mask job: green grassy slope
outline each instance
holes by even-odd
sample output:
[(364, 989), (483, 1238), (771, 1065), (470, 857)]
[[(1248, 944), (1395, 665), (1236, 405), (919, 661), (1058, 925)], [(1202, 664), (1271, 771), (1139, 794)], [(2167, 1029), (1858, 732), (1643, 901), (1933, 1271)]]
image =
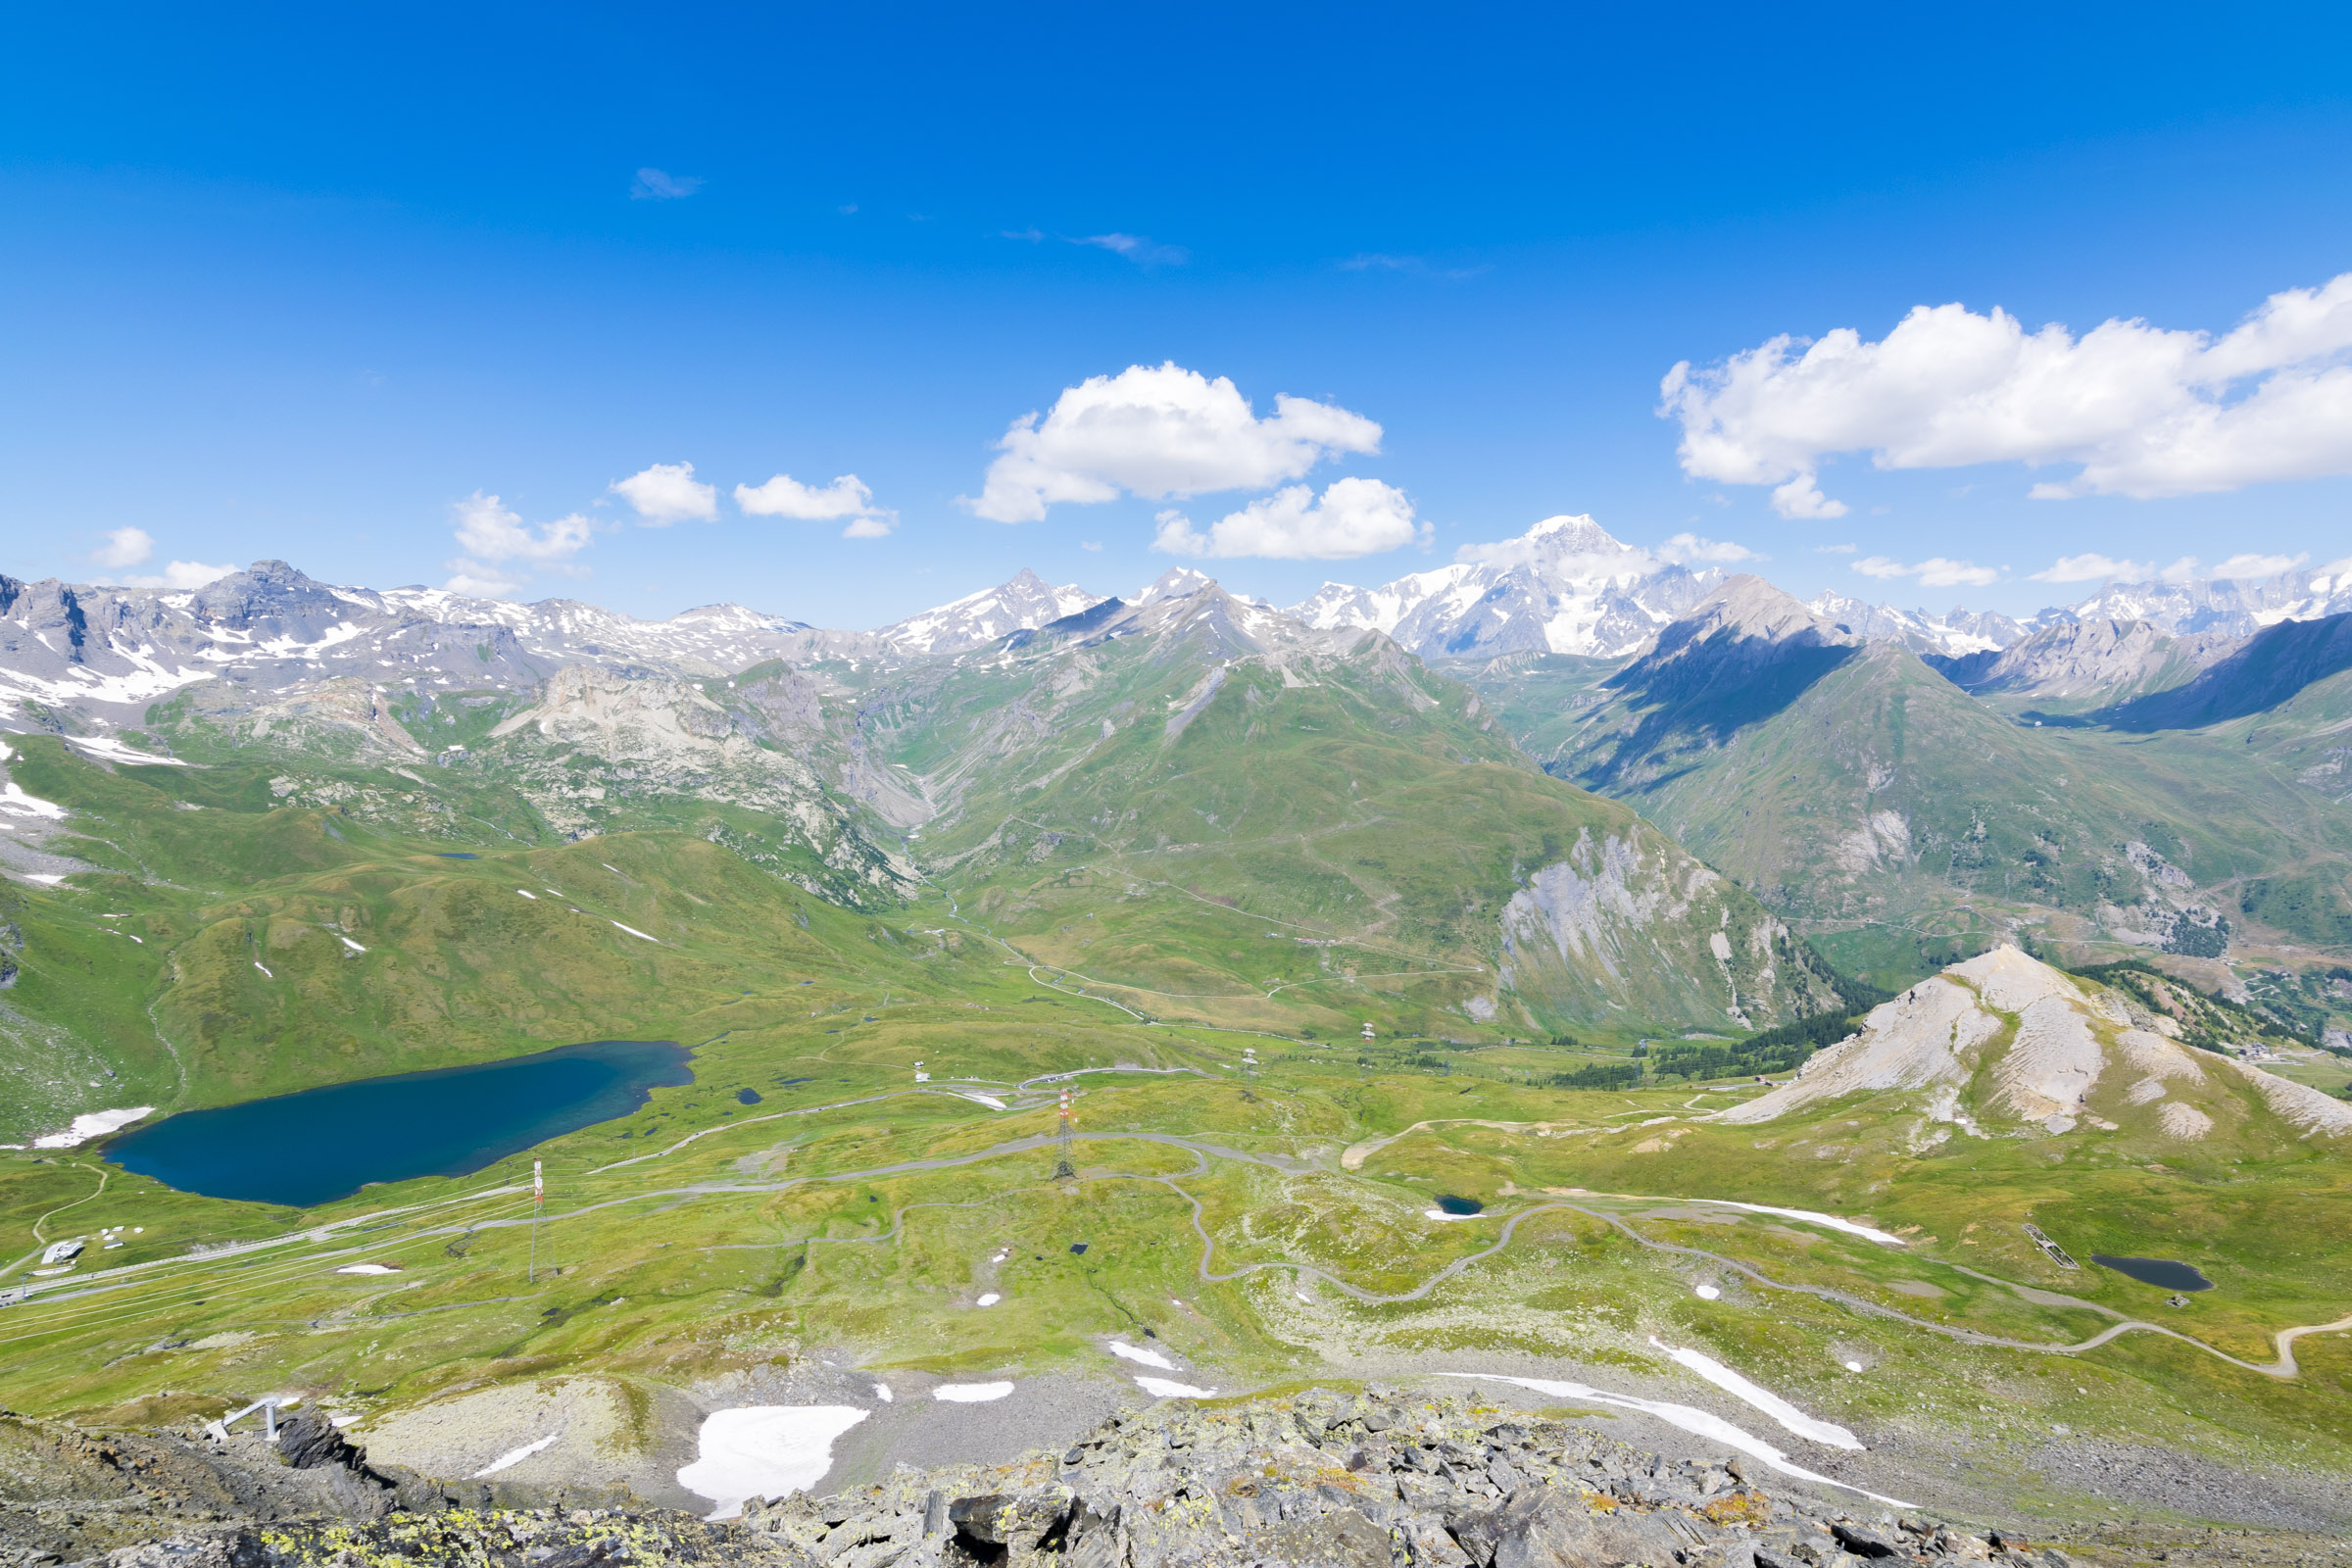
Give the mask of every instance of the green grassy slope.
[(1903, 649), (1870, 645), (1740, 723), (1735, 693), (1707, 694), (1734, 721), (1658, 727), (1646, 692), (1608, 688), (1604, 672), (1581, 667), (1508, 669), (1481, 678), (1547, 767), (1604, 788), (1748, 887), (1841, 963), (1894, 985), (1972, 950), (2015, 922), (2046, 926), (2086, 954), (2125, 952), (2115, 937), (2187, 953), (2220, 952), (2230, 928), (2272, 899), (2277, 916), (2257, 922), (2331, 949), (2343, 927), (2329, 895), (2351, 826), (2324, 794), (2331, 759), (2319, 742), (2330, 683), (2312, 687), (2287, 712), (2232, 721), (2246, 732), (2299, 737), (2271, 756), (2223, 725), (2207, 731), (2136, 736), (2023, 721), (1996, 703), (1971, 699)]
[[(1267, 1001), (1308, 1005), (1325, 1028), (1351, 1018), (1431, 1035), (1494, 1027), (1542, 1034), (1569, 1026), (1723, 1024), (1735, 1001), (1755, 1024), (1783, 1021), (1829, 1004), (1821, 980), (1756, 905), (1627, 810), (1532, 769), (1473, 694), (1371, 638), (1344, 657), (1238, 654), (1199, 620), (1165, 633), (956, 671), (921, 693), (877, 703), (891, 759), (921, 768), (952, 808), (923, 830), (920, 854), (939, 883), (1024, 946), (1159, 1014), (1213, 999), (1233, 1015), (1272, 1019)], [(1724, 960), (1708, 945), (1717, 932), (1730, 944)]]
[[(2278, 1328), (2334, 1320), (2352, 1305), (2352, 1278), (2326, 1219), (2350, 1195), (2342, 1151), (2244, 1122), (2186, 1149), (2139, 1133), (1924, 1141), (1910, 1097), (1862, 1096), (1759, 1128), (1711, 1125), (1702, 1112), (1737, 1101), (1689, 1086), (1592, 1095), (1394, 1065), (1368, 1073), (1326, 1048), (1259, 1040), (1264, 1067), (1246, 1081), (1221, 1035), (1139, 1024), (1105, 1005), (1015, 983), (987, 1001), (893, 1003), (811, 1019), (767, 997), (671, 1017), (661, 1033), (704, 1040), (694, 1084), (469, 1179), (412, 1181), (305, 1213), (181, 1198), (80, 1157), (0, 1161), (0, 1222), (23, 1236), (41, 1213), (75, 1202), (50, 1226), (145, 1225), (128, 1247), (86, 1265), (151, 1264), (108, 1294), (44, 1296), (0, 1315), (13, 1405), (94, 1420), (130, 1419), (170, 1388), (187, 1414), (221, 1410), (264, 1388), (300, 1390), (374, 1426), (439, 1396), (558, 1377), (595, 1380), (655, 1403), (663, 1392), (849, 1350), (872, 1377), (1117, 1372), (1100, 1341), (1150, 1332), (1221, 1390), (1312, 1375), (1324, 1358), (1407, 1357), (1428, 1370), (1554, 1365), (1625, 1390), (1720, 1403), (1658, 1348), (1695, 1346), (1881, 1448), (1907, 1441), (2024, 1468), (2052, 1426), (2250, 1469), (2352, 1463), (2352, 1354), (2341, 1336), (2304, 1338), (2291, 1379), (2238, 1369), (2198, 1347), (2267, 1363)], [(2218, 1283), (2187, 1305), (2095, 1266), (2062, 1272), (2024, 1238), (2031, 1221), (2072, 1250), (2189, 1258)], [(1187, 1073), (1097, 1073), (1077, 1078), (1078, 1181), (1052, 1181), (1054, 1081), (1019, 1091), (1020, 1079), (1121, 1062)], [(1719, 1197), (1854, 1216), (1904, 1239), (1891, 1249), (1805, 1222), (1692, 1203)], [(2122, 1317), (2162, 1323), (2195, 1344), (2136, 1334), (2068, 1355), (1950, 1339), (1951, 1329), (2052, 1348), (2083, 1341)], [(527, 1156), (547, 1161), (552, 1192), (535, 1283), (524, 1281)], [(1002, 1112), (913, 1085), (914, 1060), (1002, 1098)], [(231, 1255), (185, 1257), (190, 1245), (280, 1236), (288, 1243)], [(1436, 1194), (1485, 1200), (1488, 1214), (1453, 1222), (1430, 1214)], [(1439, 1272), (1493, 1247), (1515, 1215), (1511, 1244), (1447, 1280)], [(358, 1258), (399, 1265), (396, 1276), (336, 1276)]]

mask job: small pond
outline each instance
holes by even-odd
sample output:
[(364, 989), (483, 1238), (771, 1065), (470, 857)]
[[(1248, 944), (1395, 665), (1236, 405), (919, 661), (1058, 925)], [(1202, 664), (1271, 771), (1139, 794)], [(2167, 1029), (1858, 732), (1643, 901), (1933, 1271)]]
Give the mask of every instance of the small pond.
[(2194, 1265), (2175, 1260), (2091, 1254), (2091, 1261), (2148, 1285), (2180, 1292), (2197, 1292), (2211, 1289), (2215, 1286)]
[(362, 1080), (283, 1096), (175, 1114), (114, 1139), (102, 1151), (107, 1159), (175, 1189), (220, 1198), (307, 1206), (345, 1198), (365, 1185), (431, 1175), (460, 1177), (565, 1133), (628, 1114), (646, 1102), (653, 1087), (691, 1084), (690, 1051), (674, 1043), (607, 1041), (582, 1044), (489, 1063)]
[(1444, 1213), (1459, 1216), (1473, 1215), (1482, 1212), (1486, 1205), (1480, 1200), (1457, 1196), (1440, 1195), (1435, 1200), (1438, 1206)]

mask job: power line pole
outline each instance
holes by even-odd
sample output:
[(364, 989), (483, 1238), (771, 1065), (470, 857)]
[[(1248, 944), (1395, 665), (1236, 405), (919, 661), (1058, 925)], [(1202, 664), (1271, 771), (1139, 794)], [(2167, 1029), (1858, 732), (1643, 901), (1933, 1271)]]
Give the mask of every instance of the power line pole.
[(544, 1200), (543, 1161), (534, 1159), (532, 1194), (533, 1201), (533, 1214), (531, 1227), (530, 1257), (527, 1277), (529, 1282), (535, 1284), (536, 1236), (540, 1213)]
[(1058, 1158), (1053, 1180), (1075, 1180), (1076, 1173), (1072, 1156), (1071, 1092), (1066, 1086), (1060, 1093), (1057, 1138)]

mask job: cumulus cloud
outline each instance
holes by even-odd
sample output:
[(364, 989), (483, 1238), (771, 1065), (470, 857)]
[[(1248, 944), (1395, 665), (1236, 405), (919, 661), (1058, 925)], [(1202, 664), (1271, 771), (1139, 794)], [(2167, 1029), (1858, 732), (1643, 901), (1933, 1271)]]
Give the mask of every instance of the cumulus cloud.
[(2140, 319), (2110, 319), (2077, 338), (2056, 322), (2032, 332), (1998, 307), (1983, 316), (1958, 304), (1915, 307), (1883, 340), (1868, 343), (1852, 328), (1838, 328), (1808, 344), (1784, 334), (1706, 368), (1678, 363), (1662, 381), (1660, 415), (1682, 422), (1681, 465), (1693, 478), (1775, 486), (1774, 505), (1786, 516), (1826, 518), (1845, 510), (1821, 493), (1815, 475), (1824, 459), (1864, 452), (1880, 469), (1932, 468), (2005, 462), (2079, 466), (2073, 477), (2034, 485), (2036, 499), (2104, 494), (2148, 498), (2230, 490), (2258, 482), (2352, 474), (2352, 272), (2322, 285), (2274, 294), (2233, 330), (2217, 339), (2202, 331), (2158, 328)]
[(737, 484), (734, 494), (739, 508), (748, 514), (778, 516), (802, 520), (852, 519), (843, 531), (843, 537), (863, 539), (885, 537), (898, 525), (898, 513), (875, 506), (871, 489), (855, 474), (838, 475), (827, 487), (814, 487), (780, 472), (759, 486)]
[(662, 201), (683, 199), (694, 195), (706, 183), (702, 177), (673, 175), (657, 168), (641, 168), (636, 172), (630, 191), (632, 200), (652, 200)]
[(590, 518), (575, 513), (543, 524), (529, 525), (497, 496), (477, 491), (469, 498), (453, 504), (454, 535), (465, 557), (446, 563), (453, 574), (446, 585), (454, 592), (495, 597), (513, 592), (525, 581), (531, 568), (549, 569), (567, 575), (585, 574), (570, 559), (589, 543), (594, 529)]
[(1850, 564), (1853, 570), (1878, 579), (1915, 578), (1922, 587), (1987, 586), (1999, 580), (2001, 568), (1977, 565), (1970, 562), (1935, 557), (1914, 564), (1907, 564), (1886, 557), (1873, 555)]
[(837, 476), (830, 485), (820, 488), (798, 481), (780, 472), (757, 487), (739, 483), (733, 492), (738, 506), (746, 514), (777, 516), (803, 520), (827, 520), (874, 511), (871, 489), (855, 474)]
[(2061, 557), (2049, 568), (2030, 574), (2033, 580), (2054, 583), (2070, 583), (2114, 579), (2132, 581), (2146, 580), (2156, 574), (2154, 564), (2113, 559), (2099, 553), (2086, 553), (2081, 555)]
[(1833, 519), (1846, 514), (1849, 510), (1844, 503), (1829, 498), (1821, 491), (1813, 473), (1807, 471), (1798, 473), (1773, 490), (1771, 500), (1774, 510), (1782, 516), (1793, 519)]
[(1672, 536), (1652, 552), (1659, 560), (1676, 564), (1723, 564), (1763, 560), (1767, 558), (1734, 542), (1713, 540), (1686, 531)]
[(1043, 417), (1034, 413), (1012, 421), (986, 474), (982, 496), (961, 502), (979, 516), (1006, 523), (1039, 520), (1053, 504), (1109, 502), (1125, 492), (1152, 499), (1176, 499), (1224, 490), (1264, 488), (1303, 476), (1316, 463), (1340, 453), (1376, 454), (1383, 430), (1375, 421), (1334, 405), (1279, 394), (1273, 416), (1260, 418), (1228, 377), (1208, 378), (1168, 362), (1157, 368), (1134, 366), (1114, 376), (1096, 376), (1065, 390)]
[(193, 590), (234, 573), (238, 568), (232, 565), (217, 565), (193, 562), (175, 560), (168, 563), (160, 574), (127, 576), (117, 579), (117, 585), (154, 591), (178, 592)]
[(660, 527), (686, 520), (714, 520), (717, 515), (717, 493), (715, 487), (695, 480), (692, 463), (655, 464), (637, 473), (612, 483), (610, 489), (627, 501), (647, 525)]
[(1216, 521), (1204, 535), (1179, 511), (1160, 512), (1152, 549), (1161, 553), (1194, 557), (1344, 560), (1385, 552), (1431, 537), (1430, 525), (1416, 523), (1411, 503), (1401, 491), (1377, 480), (1350, 477), (1334, 481), (1318, 499), (1308, 485), (1288, 486)]
[(104, 567), (121, 568), (138, 564), (150, 559), (155, 541), (147, 532), (132, 525), (107, 531), (103, 536), (105, 543), (91, 556), (94, 563)]
[(1070, 238), (1069, 243), (1103, 249), (1146, 268), (1160, 266), (1180, 266), (1189, 260), (1189, 252), (1181, 247), (1161, 244), (1147, 237), (1116, 232)]
[(2229, 558), (2212, 569), (2210, 575), (2217, 579), (2231, 580), (2254, 579), (2275, 576), (2304, 564), (2310, 559), (2306, 553), (2291, 557), (2251, 553), (2241, 553)]

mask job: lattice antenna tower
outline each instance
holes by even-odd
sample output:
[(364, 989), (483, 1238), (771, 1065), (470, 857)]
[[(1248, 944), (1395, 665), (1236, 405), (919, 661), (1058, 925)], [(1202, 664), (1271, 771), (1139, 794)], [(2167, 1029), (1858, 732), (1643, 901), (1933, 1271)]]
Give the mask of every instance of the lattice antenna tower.
[(1060, 1092), (1058, 1113), (1057, 1144), (1058, 1156), (1053, 1178), (1057, 1181), (1076, 1179), (1076, 1174), (1072, 1154), (1071, 1091), (1066, 1087)]

